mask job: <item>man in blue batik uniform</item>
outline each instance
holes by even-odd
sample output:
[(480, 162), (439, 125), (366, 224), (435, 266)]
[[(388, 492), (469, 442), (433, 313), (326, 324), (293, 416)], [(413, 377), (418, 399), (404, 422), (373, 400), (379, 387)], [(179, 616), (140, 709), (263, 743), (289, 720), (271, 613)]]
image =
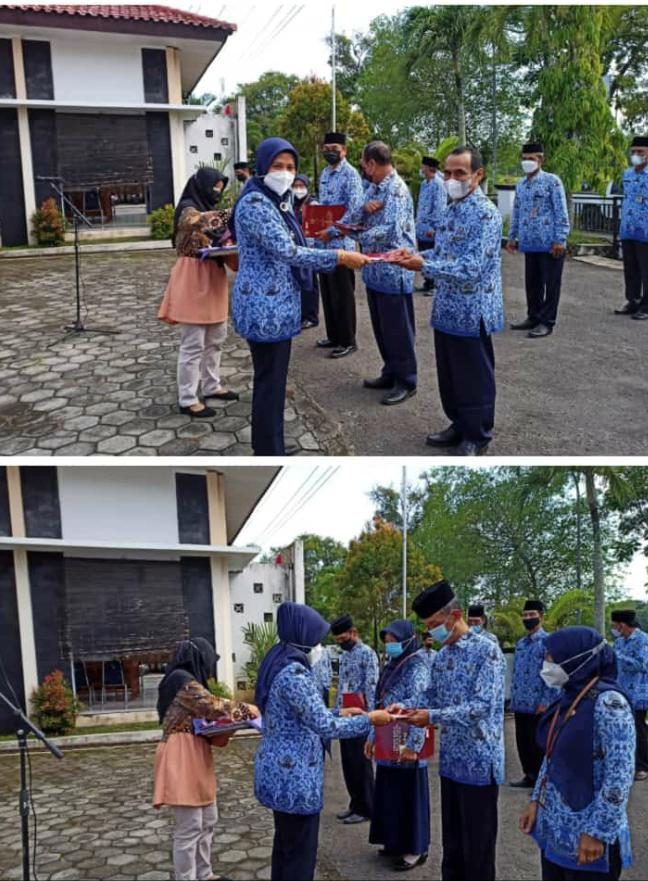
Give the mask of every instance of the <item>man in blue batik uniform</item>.
[[(344, 695), (352, 695), (352, 705), (357, 705), (358, 699), (366, 711), (374, 710), (376, 688), (379, 676), (379, 665), (376, 653), (361, 641), (350, 615), (343, 615), (332, 622), (331, 631), (336, 643), (343, 651), (339, 666), (339, 674), (335, 708), (339, 713), (344, 707), (345, 700)], [(372, 817), (374, 790), (374, 776), (371, 761), (366, 758), (364, 752), (365, 737), (350, 738), (341, 748), (342, 769), (350, 800), (348, 810), (336, 815), (338, 819), (349, 825), (368, 821)]]
[(626, 304), (620, 310), (615, 310), (616, 314), (630, 315), (634, 320), (648, 320), (648, 137), (633, 137), (630, 150), (630, 159), (632, 167), (623, 173), (623, 188), (624, 198), (621, 210), (620, 238), (622, 242), (625, 282)]
[(442, 878), (446, 881), (457, 879), (478, 879), (494, 881), (498, 814), (498, 786), (504, 782), (504, 695), (505, 665), (502, 653), (491, 641), (469, 629), (449, 582), (441, 581), (420, 593), (413, 601), (412, 608), (442, 647), (433, 664), (431, 689), (423, 696), (426, 709), (418, 709), (408, 721), (421, 727), (431, 724), (440, 726), (439, 771), (441, 779), (442, 842)]
[[(339, 265), (331, 274), (320, 274), (321, 296), (327, 336), (315, 344), (320, 348), (330, 349), (330, 357), (335, 359), (343, 357), (356, 351), (356, 328), (355, 273)], [(363, 202), (363, 191), (360, 175), (346, 159), (346, 134), (333, 132), (325, 135), (323, 155), (328, 164), (320, 176), (319, 187), (319, 203), (323, 205), (343, 205), (346, 209), (340, 223), (347, 223)], [(330, 249), (354, 249), (355, 245), (352, 239), (345, 237), (337, 227), (333, 226), (316, 235), (316, 245)]]
[(528, 337), (533, 338), (545, 337), (551, 334), (556, 322), (569, 226), (569, 222), (565, 192), (561, 180), (555, 175), (543, 171), (544, 153), (542, 145), (538, 143), (529, 143), (522, 146), (522, 166), (525, 176), (516, 186), (514, 205), (507, 250), (513, 253), (518, 249), (525, 254), (525, 277), (527, 304), (527, 317), (524, 321), (511, 325), (513, 330), (528, 330)]
[[(448, 197), (443, 181), (439, 160), (433, 157), (423, 157), (420, 173), (423, 179), (419, 190), (416, 217), (416, 224), (417, 246), (419, 252), (433, 248), (436, 230), (447, 206)], [(422, 290), (427, 296), (431, 296), (433, 284), (432, 279), (424, 278), (423, 287), (415, 290)]]
[(518, 788), (534, 788), (542, 762), (543, 755), (536, 741), (536, 732), (539, 719), (546, 709), (558, 696), (558, 690), (550, 688), (546, 685), (540, 675), (546, 654), (545, 641), (549, 634), (542, 627), (544, 616), (544, 604), (538, 600), (526, 600), (522, 614), (522, 622), (528, 634), (516, 643), (513, 667), (511, 689), (511, 709), (515, 715), (516, 743), (524, 777), (510, 786)]
[[(363, 381), (366, 388), (385, 390), (381, 403), (385, 405), (395, 405), (403, 402), (416, 393), (417, 381), (417, 366), (415, 348), (415, 320), (412, 296), (414, 280), (414, 273), (396, 264), (388, 262), (369, 263), (363, 273), (373, 331), (383, 363), (381, 376)], [(355, 219), (362, 222), (367, 228), (359, 237), (364, 253), (381, 253), (415, 247), (415, 224), (412, 198), (406, 185), (393, 166), (390, 148), (384, 142), (375, 141), (365, 147), (361, 161), (362, 168), (372, 182), (366, 191), (364, 204)]]
[(645, 780), (648, 776), (648, 730), (646, 726), (646, 713), (648, 709), (648, 635), (641, 630), (634, 610), (615, 610), (610, 614), (613, 625), (612, 633), (615, 638), (614, 648), (617, 659), (619, 684), (631, 702), (635, 722), (636, 734), (635, 780)]
[(495, 414), (495, 365), (492, 334), (503, 329), (504, 323), (501, 272), (501, 247), (502, 219), (496, 207), (478, 187), (484, 175), (482, 155), (474, 149), (459, 147), (449, 155), (444, 168), (445, 181), (451, 201), (437, 230), (434, 250), (412, 255), (403, 250), (391, 256), (404, 267), (419, 271), (436, 281), (431, 323), (434, 330), (435, 354), (440, 395), (444, 411), (451, 424), (443, 431), (428, 435), (425, 443), (434, 447), (457, 447), (456, 455), (471, 456), (484, 453), (492, 437)]
[(467, 622), (471, 630), (482, 635), (493, 642), (499, 647), (499, 641), (496, 635), (491, 632), (487, 629), (488, 620), (484, 608), (483, 604), (474, 604), (469, 606), (468, 611)]

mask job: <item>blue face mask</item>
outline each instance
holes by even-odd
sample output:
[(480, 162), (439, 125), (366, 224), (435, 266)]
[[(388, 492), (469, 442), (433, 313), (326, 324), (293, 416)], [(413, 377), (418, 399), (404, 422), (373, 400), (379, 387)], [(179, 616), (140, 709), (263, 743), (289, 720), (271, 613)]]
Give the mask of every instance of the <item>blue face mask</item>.
[(388, 658), (393, 659), (397, 658), (401, 656), (404, 650), (402, 642), (390, 642), (385, 644), (385, 650)]
[(445, 625), (440, 625), (436, 627), (429, 629), (428, 633), (432, 639), (438, 642), (442, 643), (446, 641), (450, 634), (450, 632)]
[(473, 632), (478, 634), (482, 632), (482, 626), (480, 625), (473, 625), (472, 624), (471, 629)]

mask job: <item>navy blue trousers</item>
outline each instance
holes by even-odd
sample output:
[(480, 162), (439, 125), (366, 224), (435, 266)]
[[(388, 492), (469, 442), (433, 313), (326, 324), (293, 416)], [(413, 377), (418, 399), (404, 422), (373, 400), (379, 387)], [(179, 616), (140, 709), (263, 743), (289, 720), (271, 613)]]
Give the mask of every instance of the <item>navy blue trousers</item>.
[(263, 343), (248, 341), (251, 352), (254, 372), (252, 410), (252, 444), (254, 455), (281, 455), (285, 454), (284, 439), (284, 413), (287, 375), (291, 349), (291, 340), (272, 343)]
[(528, 318), (532, 321), (554, 327), (556, 321), (561, 290), (561, 282), (565, 256), (556, 259), (549, 253), (530, 253), (525, 253), (525, 278)]
[(622, 247), (625, 281), (625, 294), (629, 303), (641, 306), (642, 310), (648, 310), (648, 243), (631, 240), (623, 240)]
[(378, 764), (376, 771), (374, 808), (372, 816), (369, 839), (371, 844), (381, 844), (390, 855), (401, 856), (406, 854), (420, 855), (428, 852), (430, 843), (430, 803), (427, 765), (394, 767)]
[(542, 881), (619, 881), (622, 871), (622, 862), (619, 844), (616, 842), (609, 847), (609, 872), (591, 872), (579, 868), (569, 869), (562, 867), (548, 860), (543, 853), (541, 857), (542, 875)]
[(387, 294), (367, 288), (368, 305), (373, 329), (377, 345), (383, 361), (382, 376), (398, 385), (410, 389), (417, 388), (417, 366), (415, 348), (415, 320), (412, 294)]
[[(429, 250), (434, 248), (434, 242), (432, 241), (421, 239), (417, 239), (417, 249), (419, 253)], [(428, 291), (433, 289), (433, 279), (423, 276), (423, 288)]]
[(445, 414), (462, 437), (479, 445), (484, 445), (492, 439), (492, 430), (494, 425), (496, 392), (494, 351), (491, 336), (487, 334), (482, 323), (480, 337), (461, 337), (434, 330), (437, 372), (441, 401)]
[(317, 855), (320, 814), (302, 815), (273, 811), (275, 830), (271, 866), (271, 881), (313, 881)]
[(309, 291), (301, 289), (301, 317), (302, 321), (307, 320), (319, 325), (319, 288), (317, 276), (313, 273), (313, 290)]
[(374, 778), (372, 762), (364, 756), (364, 745), (366, 738), (362, 737), (339, 740), (343, 774), (347, 790), (350, 796), (349, 811), (369, 819), (373, 815), (374, 792)]
[(494, 881), (496, 869), (495, 861), (498, 824), (498, 797), (499, 787), (495, 784), (481, 786), (462, 784), (441, 776), (442, 847), (443, 851), (441, 873), (443, 881), (466, 881), (473, 878), (482, 881)]

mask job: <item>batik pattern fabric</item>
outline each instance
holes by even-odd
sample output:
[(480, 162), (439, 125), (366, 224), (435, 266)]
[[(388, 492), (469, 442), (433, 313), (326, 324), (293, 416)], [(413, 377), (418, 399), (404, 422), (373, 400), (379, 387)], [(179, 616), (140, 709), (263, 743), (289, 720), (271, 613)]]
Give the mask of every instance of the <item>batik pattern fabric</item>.
[[(380, 703), (381, 707), (386, 708), (396, 703), (403, 708), (414, 709), (419, 708), (421, 695), (429, 688), (430, 676), (428, 667), (420, 653), (416, 652), (405, 659), (399, 667), (396, 673), (390, 678), (388, 690), (382, 695), (376, 694), (376, 704)], [(417, 753), (422, 750), (425, 742), (425, 730), (411, 725), (406, 743), (407, 748)], [(411, 764), (403, 766), (396, 762), (380, 760), (378, 764), (394, 767), (412, 767)], [(368, 739), (373, 742), (375, 738), (375, 729), (372, 728)], [(419, 762), (420, 765), (427, 764), (425, 760)]]
[(434, 662), (431, 686), (422, 698), (429, 709), (429, 723), (440, 726), (439, 759), (439, 775), (459, 783), (479, 786), (504, 783), (504, 704), (505, 662), (502, 652), (488, 639), (469, 631), (452, 644), (443, 646)]
[(312, 669), (312, 673), (320, 692), (327, 690), (331, 687), (333, 676), (332, 666), (329, 652), (325, 650), (320, 659)]
[(627, 700), (617, 691), (605, 691), (597, 697), (594, 713), (593, 776), (594, 797), (592, 802), (580, 811), (575, 811), (565, 802), (556, 786), (547, 779), (547, 758), (543, 761), (532, 797), (538, 804), (537, 818), (532, 834), (549, 861), (565, 868), (582, 870), (583, 878), (587, 877), (587, 870), (605, 872), (604, 866), (586, 866), (576, 863), (580, 836), (584, 833), (608, 845), (619, 841), (623, 866), (627, 868), (632, 864), (631, 842), (627, 814), (627, 803), (634, 776), (635, 730), (633, 714)]
[(633, 168), (627, 169), (623, 176), (623, 187), (624, 199), (622, 203), (621, 210), (620, 240), (632, 240), (647, 243), (648, 239), (648, 167), (644, 167), (641, 171), (637, 171)]
[(217, 238), (228, 230), (231, 212), (223, 209), (201, 212), (194, 208), (186, 207), (180, 216), (175, 238), (176, 255), (197, 258), (201, 249), (212, 246)]
[(429, 180), (422, 181), (419, 192), (416, 215), (416, 235), (418, 240), (434, 242), (434, 235), (430, 236), (430, 230), (434, 233), (443, 216), (448, 203), (448, 196), (439, 172)]
[(166, 741), (173, 733), (182, 733), (193, 734), (193, 719), (219, 720), (230, 719), (237, 722), (250, 719), (251, 715), (245, 703), (230, 701), (215, 697), (197, 681), (190, 681), (179, 691), (165, 714), (162, 725), (162, 741)]
[(525, 176), (516, 185), (509, 240), (518, 243), (518, 247), (521, 252), (535, 252), (546, 253), (550, 252), (552, 244), (566, 245), (570, 229), (565, 192), (562, 182), (556, 175), (541, 170), (531, 178)]
[[(414, 209), (411, 195), (405, 183), (395, 170), (378, 184), (371, 184), (364, 193), (364, 204), (374, 200), (383, 203), (383, 207), (376, 212), (370, 213), (364, 210), (364, 205), (354, 218), (354, 222), (362, 224), (368, 228), (358, 236), (364, 253), (382, 253), (402, 248), (412, 251), (416, 250)], [(363, 281), (367, 287), (385, 294), (412, 294), (415, 273), (393, 264), (376, 262), (363, 267)]]
[(615, 639), (614, 648), (617, 657), (618, 671), (618, 683), (628, 696), (634, 710), (648, 710), (648, 634), (638, 628), (627, 639), (623, 637)]
[[(344, 158), (336, 167), (329, 166), (324, 169), (320, 177), (319, 188), (319, 203), (323, 205), (344, 205), (346, 210), (339, 223), (353, 223), (352, 219), (364, 201), (364, 195), (361, 177), (357, 170)], [(326, 231), (333, 237), (331, 241), (327, 242), (316, 241), (316, 248), (339, 248), (347, 250), (355, 250), (355, 242), (351, 237), (345, 236), (336, 227), (332, 226)]]
[(339, 711), (342, 707), (342, 697), (344, 693), (363, 694), (367, 710), (373, 710), (375, 706), (375, 693), (379, 675), (379, 667), (377, 655), (371, 648), (358, 640), (350, 651), (342, 653), (339, 666), (339, 677), (335, 708)]
[(276, 676), (271, 687), (264, 715), (261, 743), (256, 753), (254, 783), (255, 794), (260, 803), (271, 810), (300, 815), (311, 815), (321, 812), (323, 805), (324, 761), (325, 752), (322, 746), (332, 739), (366, 737), (371, 727), (368, 716), (345, 718), (337, 716), (326, 708), (316, 682), (311, 672), (298, 663), (291, 663)]
[(239, 253), (239, 269), (234, 286), (232, 300), (232, 314), (236, 330), (244, 339), (256, 342), (278, 342), (289, 339), (299, 334), (301, 329), (301, 291), (290, 267), (308, 267), (314, 271), (330, 272), (336, 267), (337, 257), (335, 251), (322, 251), (298, 246), (274, 203), (261, 193), (253, 191), (243, 195), (238, 203), (236, 219)]
[(434, 248), (423, 252), (423, 276), (434, 279), (435, 285), (431, 323), (434, 329), (451, 335), (480, 338), (482, 322), (487, 335), (503, 330), (504, 316), (501, 271), (501, 249), (502, 219), (495, 205), (478, 189), (463, 199), (449, 203), (437, 230)]
[(535, 714), (539, 706), (546, 707), (559, 697), (560, 690), (546, 686), (540, 675), (546, 652), (545, 641), (549, 635), (541, 627), (538, 632), (525, 636), (516, 643), (513, 665), (511, 687), (511, 708), (512, 712)]
[(485, 638), (490, 640), (499, 647), (499, 641), (497, 636), (493, 633), (487, 630), (482, 630), (480, 635), (484, 636)]
[(428, 650), (424, 648), (421, 648), (418, 653), (424, 662), (427, 670), (429, 681), (431, 685), (431, 678), (434, 662), (437, 655), (437, 650)]

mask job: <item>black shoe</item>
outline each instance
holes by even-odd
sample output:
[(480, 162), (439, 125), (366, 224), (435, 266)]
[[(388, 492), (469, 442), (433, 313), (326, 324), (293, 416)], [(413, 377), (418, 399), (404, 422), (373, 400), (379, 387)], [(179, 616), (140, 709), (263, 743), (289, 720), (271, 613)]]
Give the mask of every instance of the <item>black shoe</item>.
[(552, 326), (540, 323), (542, 324), (538, 325), (527, 334), (527, 338), (539, 338), (548, 336), (552, 334), (553, 330)]
[(455, 453), (459, 456), (477, 456), (482, 455), (487, 451), (488, 443), (480, 445), (472, 441), (465, 439), (463, 439), (459, 444)]
[(363, 380), (363, 387), (370, 389), (392, 389), (394, 384), (393, 379), (382, 376), (372, 379), (367, 379)]
[(457, 446), (461, 441), (461, 435), (453, 425), (452, 425), (443, 431), (436, 433), (429, 434), (426, 438), (426, 445), (436, 447), (448, 447)]
[(337, 344), (333, 342), (326, 338), (316, 341), (316, 348), (331, 349), (337, 348)]
[(180, 413), (187, 415), (193, 418), (210, 418), (217, 415), (217, 411), (209, 407), (205, 406), (201, 410), (197, 411), (192, 410), (191, 407), (179, 407)]
[(310, 320), (311, 319), (307, 319), (302, 321), (301, 325), (301, 329), (304, 330), (310, 329), (318, 326), (318, 322)]
[(369, 818), (355, 813), (352, 813), (342, 822), (346, 825), (353, 825), (362, 823), (369, 822)]
[(408, 862), (402, 857), (397, 860), (393, 863), (393, 869), (396, 871), (408, 871), (425, 864), (428, 858), (428, 853), (421, 855), (415, 862)]
[(232, 390), (228, 390), (210, 394), (204, 394), (205, 400), (209, 399), (213, 399), (223, 401), (239, 401), (239, 393)]
[(613, 314), (620, 315), (633, 315), (637, 312), (639, 308), (639, 304), (637, 302), (629, 301), (620, 309), (615, 309)]
[(333, 349), (330, 354), (329, 357), (333, 359), (338, 359), (344, 357), (353, 353), (357, 351), (357, 346), (354, 344), (347, 346), (339, 346)]
[(634, 320), (648, 320), (648, 311), (642, 310), (644, 309), (640, 309), (633, 314), (632, 314), (631, 318)]
[(416, 388), (407, 388), (400, 386), (394, 386), (388, 393), (381, 398), (381, 404), (388, 406), (398, 404), (403, 402), (416, 394)]
[(346, 819), (352, 815), (354, 811), (348, 810), (346, 810), (336, 815), (336, 819), (342, 821)]
[(538, 326), (538, 322), (535, 321), (529, 318), (528, 318), (523, 321), (518, 323), (511, 323), (509, 327), (513, 330), (530, 330)]
[(424, 289), (423, 294), (424, 296), (429, 297), (433, 296), (434, 292), (434, 288), (426, 288), (428, 289)]
[(535, 784), (533, 780), (529, 776), (524, 776), (521, 780), (509, 783), (510, 788), (528, 789), (532, 789)]

